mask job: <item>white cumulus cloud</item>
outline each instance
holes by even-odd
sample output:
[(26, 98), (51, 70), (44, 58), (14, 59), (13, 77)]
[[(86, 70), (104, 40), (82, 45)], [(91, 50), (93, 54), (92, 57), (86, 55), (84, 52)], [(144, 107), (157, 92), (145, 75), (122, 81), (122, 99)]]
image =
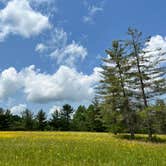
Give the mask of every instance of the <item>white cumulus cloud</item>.
[(5, 37), (11, 34), (18, 35), (20, 35), (27, 38), (31, 37), (31, 36), (40, 34), (42, 31), (51, 27), (48, 17), (43, 15), (40, 13), (36, 11), (34, 11), (30, 5), (28, 0), (12, 0), (7, 3), (5, 8), (1, 10), (0, 11), (0, 39), (1, 41), (5, 39)]
[(98, 80), (98, 74), (95, 68), (95, 71), (90, 75), (85, 75), (82, 73), (78, 73), (75, 69), (67, 67), (68, 66), (61, 66), (54, 74), (50, 75), (51, 74), (40, 73), (36, 71), (32, 67), (28, 68), (21, 72), (24, 79), (24, 91), (29, 101), (37, 102), (60, 101), (65, 101), (63, 100), (70, 101), (92, 100), (91, 99), (94, 94), (94, 88), (93, 90), (94, 85)]
[(94, 96), (94, 87), (98, 82), (100, 78), (99, 73), (100, 68), (94, 68), (94, 70), (92, 74), (91, 75), (87, 75), (82, 73), (80, 73), (73, 68), (71, 68), (67, 66), (60, 66), (60, 68), (54, 73), (53, 74), (41, 73), (40, 70), (35, 69), (35, 66), (30, 66), (18, 72), (13, 68), (10, 68), (6, 70), (1, 73), (0, 82), (0, 98), (1, 100), (15, 94), (18, 90), (24, 93), (28, 101), (39, 103), (46, 103), (52, 101), (62, 101), (77, 102), (90, 101)]
[(11, 68), (4, 70), (0, 75), (0, 99), (4, 99), (10, 96), (15, 93), (18, 89), (20, 89), (22, 85), (21, 80), (18, 73), (17, 72), (15, 68), (11, 67)]

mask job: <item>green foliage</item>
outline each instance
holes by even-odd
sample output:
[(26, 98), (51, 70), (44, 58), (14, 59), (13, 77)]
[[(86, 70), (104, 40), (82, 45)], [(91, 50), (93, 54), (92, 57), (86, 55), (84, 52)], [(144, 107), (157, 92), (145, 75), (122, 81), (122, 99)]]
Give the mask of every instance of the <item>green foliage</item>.
[[(165, 54), (159, 47), (157, 50), (153, 50), (149, 49), (147, 41), (142, 39), (142, 33), (135, 29), (128, 28), (129, 40), (113, 41), (110, 49), (106, 50), (108, 57), (103, 59), (103, 65), (101, 75), (101, 80), (99, 85), (97, 89), (97, 93), (99, 97), (101, 106), (103, 107), (104, 120), (106, 125), (112, 131), (116, 134), (120, 128), (121, 124), (125, 129), (124, 131), (130, 132), (132, 139), (136, 131), (141, 131), (141, 126), (144, 131), (148, 133), (150, 141), (154, 133), (158, 133), (163, 132), (163, 129), (165, 129), (165, 119), (164, 104), (158, 104), (154, 105), (152, 102), (156, 101), (157, 97), (160, 98), (166, 91), (166, 66), (162, 64), (166, 63)], [(145, 45), (147, 46), (145, 49)]]
[(37, 127), (39, 130), (44, 131), (45, 128), (47, 123), (46, 118), (46, 113), (42, 110), (40, 110), (37, 115), (36, 117), (37, 123)]
[(60, 114), (61, 124), (61, 130), (66, 131), (70, 130), (71, 126), (70, 127), (71, 121), (71, 116), (74, 110), (73, 109), (71, 106), (72, 105), (66, 104), (65, 104), (62, 109)]
[(74, 130), (79, 131), (87, 131), (88, 129), (87, 128), (86, 121), (87, 115), (87, 111), (85, 107), (85, 106), (80, 105), (77, 109), (73, 117), (73, 124), (72, 124), (74, 128)]
[(49, 123), (53, 131), (54, 130), (59, 130), (60, 128), (60, 114), (58, 110), (55, 110), (52, 114), (52, 116)]
[(34, 124), (33, 119), (33, 115), (30, 110), (26, 109), (22, 114), (23, 128), (24, 126), (25, 130), (33, 130)]

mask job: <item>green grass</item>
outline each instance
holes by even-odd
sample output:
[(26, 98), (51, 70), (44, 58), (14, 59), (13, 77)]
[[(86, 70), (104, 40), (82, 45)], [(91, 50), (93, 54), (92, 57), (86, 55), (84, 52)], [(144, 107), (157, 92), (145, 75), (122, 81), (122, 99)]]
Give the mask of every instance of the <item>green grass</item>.
[[(166, 166), (166, 143), (149, 143), (142, 141), (130, 141), (121, 137), (116, 137), (111, 134), (103, 133), (87, 133), (65, 132), (0, 132), (0, 166), (138, 166)], [(161, 140), (166, 140), (166, 136), (160, 136)]]

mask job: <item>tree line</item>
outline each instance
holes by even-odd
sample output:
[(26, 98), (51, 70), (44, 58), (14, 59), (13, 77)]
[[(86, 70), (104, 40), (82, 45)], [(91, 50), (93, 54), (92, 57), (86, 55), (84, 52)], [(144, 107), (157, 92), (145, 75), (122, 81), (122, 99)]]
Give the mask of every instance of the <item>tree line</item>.
[(41, 110), (35, 115), (28, 109), (23, 112), (20, 116), (11, 114), (10, 110), (0, 109), (0, 130), (21, 130), (62, 131), (76, 131), (113, 132), (114, 134), (121, 133), (130, 133), (131, 138), (133, 139), (136, 133), (144, 133), (148, 134), (149, 141), (153, 139), (153, 134), (166, 133), (166, 106), (165, 102), (166, 82), (166, 63), (165, 65), (166, 57), (166, 53), (160, 48), (152, 48), (148, 45), (150, 38), (143, 38), (142, 33), (135, 29), (128, 28), (128, 38), (124, 40), (116, 40), (112, 42), (112, 46), (105, 51), (107, 56), (108, 57), (102, 59), (101, 71), (100, 75), (101, 79), (96, 88), (96, 96), (92, 104), (87, 107), (81, 105), (74, 110), (71, 105), (67, 104), (64, 105), (61, 110), (55, 110), (52, 114), (50, 118), (47, 117), (45, 112)]
[(35, 115), (28, 109), (27, 109), (20, 114), (22, 115), (16, 115), (12, 114), (10, 110), (6, 110), (2, 108), (0, 108), (0, 130), (5, 131), (58, 131), (105, 131), (105, 129), (100, 118), (100, 111), (96, 106), (95, 104), (91, 104), (90, 106), (86, 108), (87, 107), (80, 105), (75, 111), (70, 104), (65, 104), (62, 108), (61, 110), (56, 110), (52, 113), (50, 117), (47, 117), (47, 115), (43, 110), (37, 111), (39, 112)]
[[(114, 113), (114, 110), (109, 110), (105, 109), (101, 103), (100, 104), (96, 98), (93, 103), (86, 108), (85, 106), (81, 105), (76, 109), (73, 109), (71, 105), (67, 104), (64, 105), (61, 110), (56, 110), (52, 113), (50, 117), (48, 118), (46, 113), (41, 109), (35, 116), (28, 108), (20, 114), (22, 115), (13, 115), (9, 109), (5, 110), (0, 107), (0, 130), (3, 131), (79, 131), (102, 132), (113, 132), (114, 134), (121, 133), (126, 133), (130, 132), (129, 121), (130, 119), (126, 122), (127, 118), (133, 118), (132, 125), (134, 124), (135, 133), (148, 133), (148, 126), (147, 124), (148, 120), (145, 114), (145, 111), (141, 111), (139, 115), (137, 112), (133, 116), (129, 117), (128, 113), (124, 118), (119, 111)], [(151, 120), (153, 133), (160, 134), (166, 134), (166, 105), (163, 100), (158, 100), (154, 106), (153, 104), (153, 114), (151, 114)]]

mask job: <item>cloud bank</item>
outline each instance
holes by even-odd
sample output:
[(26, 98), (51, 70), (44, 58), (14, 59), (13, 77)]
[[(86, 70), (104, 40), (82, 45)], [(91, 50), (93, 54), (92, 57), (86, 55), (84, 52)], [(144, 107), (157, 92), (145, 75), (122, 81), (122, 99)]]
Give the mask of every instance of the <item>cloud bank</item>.
[(94, 87), (99, 80), (100, 74), (99, 75), (100, 68), (94, 68), (94, 72), (90, 75), (86, 75), (82, 73), (80, 73), (73, 68), (70, 68), (66, 66), (62, 66), (53, 74), (41, 73), (40, 70), (36, 69), (35, 70), (35, 66), (30, 66), (28, 67), (23, 69), (19, 72), (14, 68), (10, 68), (3, 71), (0, 75), (0, 99), (2, 100), (7, 98), (15, 94), (17, 93), (15, 92), (21, 91), (25, 94), (27, 101), (29, 101), (37, 103), (45, 103), (53, 101), (65, 101), (74, 102), (89, 101), (93, 98), (94, 94)]

